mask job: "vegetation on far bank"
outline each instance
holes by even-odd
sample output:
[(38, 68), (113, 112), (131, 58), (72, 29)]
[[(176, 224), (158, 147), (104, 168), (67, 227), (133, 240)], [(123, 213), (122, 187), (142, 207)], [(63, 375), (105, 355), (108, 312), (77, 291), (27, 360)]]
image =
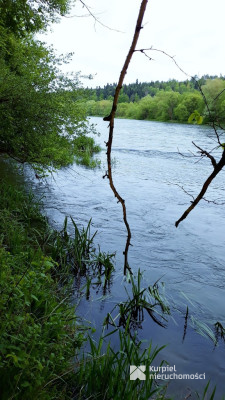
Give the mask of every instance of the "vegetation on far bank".
[[(198, 80), (198, 82), (194, 79), (181, 82), (174, 80), (163, 82), (140, 83), (124, 85), (120, 95), (116, 113), (116, 117), (123, 118), (143, 120), (170, 121), (183, 123), (194, 122), (198, 122), (198, 116), (203, 116), (203, 123), (208, 123), (215, 122), (219, 124), (225, 123), (225, 82), (224, 77), (213, 77), (205, 76)], [(90, 89), (86, 91), (89, 93), (89, 100), (86, 104), (87, 114), (91, 116), (105, 116), (109, 114), (112, 106), (112, 96), (115, 84), (107, 85), (103, 88)], [(190, 116), (194, 113), (196, 117), (190, 121)], [(202, 94), (198, 89), (201, 87)], [(206, 98), (203, 97), (202, 92)]]
[[(154, 310), (158, 307), (162, 313), (169, 315), (169, 308), (165, 307), (157, 289), (149, 287), (143, 290), (140, 285), (140, 273), (137, 282), (130, 277), (131, 289), (127, 301), (118, 304), (117, 319), (107, 314), (102, 336), (95, 343), (92, 333), (76, 315), (71, 299), (73, 295), (89, 297), (92, 287), (101, 288), (104, 296), (111, 281), (114, 269), (113, 255), (94, 250), (90, 224), (86, 228), (78, 229), (75, 221), (71, 219), (74, 235), (70, 236), (67, 228), (68, 222), (67, 217), (59, 233), (50, 227), (46, 218), (41, 214), (39, 205), (32, 194), (26, 194), (9, 184), (0, 181), (0, 309), (1, 318), (0, 339), (0, 396), (2, 400), (14, 399), (23, 400), (63, 400), (70, 399), (141, 400), (166, 398), (165, 388), (147, 375), (146, 381), (129, 380), (130, 365), (145, 365), (147, 370), (161, 349), (154, 349), (148, 344), (147, 349), (130, 330), (139, 322), (146, 311), (155, 322), (162, 325), (163, 315), (155, 316)], [(87, 102), (89, 94), (81, 88), (78, 74), (68, 76), (62, 73), (61, 64), (69, 61), (70, 55), (63, 57), (56, 56), (53, 49), (37, 39), (35, 35), (47, 29), (50, 23), (68, 12), (71, 4), (70, 0), (16, 0), (0, 1), (0, 153), (5, 154), (22, 164), (27, 163), (33, 167), (37, 177), (62, 166), (66, 166), (74, 161), (89, 166), (96, 166), (98, 162), (92, 159), (92, 155), (100, 150), (88, 133), (94, 133), (86, 118), (86, 102), (88, 107), (104, 105), (104, 111), (97, 111), (104, 116), (111, 99)], [(190, 93), (159, 90), (142, 98), (137, 94), (130, 103), (121, 97), (117, 116), (128, 118), (152, 119), (148, 110), (156, 110), (155, 118), (159, 120), (171, 120), (174, 115), (181, 119), (195, 110), (200, 114), (204, 112), (202, 100), (194, 87)], [(219, 98), (212, 87), (206, 82), (216, 112), (222, 110), (223, 93)], [(118, 334), (120, 348), (115, 350), (109, 341), (110, 334)], [(84, 283), (78, 294), (74, 290), (74, 279)], [(112, 330), (106, 334), (104, 330), (110, 323)], [(89, 354), (85, 345), (89, 339)], [(215, 80), (220, 87), (220, 80)]]

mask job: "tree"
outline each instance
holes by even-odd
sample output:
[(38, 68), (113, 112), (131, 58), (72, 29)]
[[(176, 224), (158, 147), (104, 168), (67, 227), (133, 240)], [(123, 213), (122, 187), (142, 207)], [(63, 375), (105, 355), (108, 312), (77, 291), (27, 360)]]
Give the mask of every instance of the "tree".
[(28, 33), (34, 33), (46, 29), (49, 22), (53, 22), (57, 20), (58, 15), (64, 15), (69, 12), (70, 6), (70, 0), (41, 0), (43, 1), (35, 0), (30, 1), (28, 0), (0, 0), (0, 12), (1, 26), (5, 27), (7, 31), (12, 33), (20, 37), (24, 37)]
[(123, 89), (122, 89), (119, 96), (118, 103), (122, 103), (129, 102), (129, 99), (128, 95), (124, 93)]
[(82, 92), (78, 89), (78, 77), (68, 78), (62, 75), (56, 65), (60, 60), (55, 57), (53, 51), (44, 47), (42, 43), (35, 42), (31, 39), (16, 40), (12, 37), (11, 46), (5, 54), (2, 47), (0, 65), (1, 74), (0, 95), (0, 151), (9, 155), (21, 162), (28, 162), (34, 166), (40, 164), (43, 168), (56, 167), (72, 162), (75, 149), (75, 140), (77, 136), (86, 134), (88, 129), (85, 119), (85, 110), (79, 98)]
[(217, 78), (215, 79), (207, 80), (205, 84), (205, 85), (202, 86), (202, 90), (207, 100), (209, 111), (206, 106), (205, 108), (206, 120), (211, 123), (214, 119), (215, 120), (219, 123), (220, 123), (225, 120), (224, 104), (223, 103), (225, 100), (225, 84), (224, 80)]
[(177, 105), (179, 100), (180, 95), (181, 94), (170, 91), (172, 92), (160, 92), (156, 95), (156, 99), (158, 103), (158, 110), (156, 115), (156, 119), (165, 121), (169, 120), (173, 120), (175, 119), (174, 115), (174, 111)]
[[(85, 139), (91, 152), (97, 150), (92, 139), (85, 136), (90, 130), (86, 118), (85, 107), (83, 103), (84, 94), (79, 85), (78, 74), (69, 77), (62, 74), (59, 67), (62, 62), (68, 61), (69, 57), (56, 57), (52, 48), (48, 48), (41, 42), (33, 39), (32, 30), (37, 30), (53, 18), (55, 11), (63, 12), (68, 2), (64, 1), (43, 1), (35, 14), (35, 1), (31, 3), (22, 0), (17, 3), (8, 1), (3, 14), (0, 18), (0, 152), (5, 153), (22, 163), (28, 162), (37, 170), (51, 169), (66, 165), (74, 160), (74, 154), (80, 156), (85, 153)], [(13, 11), (17, 10), (18, 5), (22, 6), (16, 20)], [(11, 25), (11, 19), (16, 21), (15, 25)], [(78, 139), (82, 136), (82, 140)]]
[(190, 116), (196, 109), (201, 115), (204, 109), (204, 102), (202, 97), (200, 93), (196, 92), (197, 93), (186, 93), (182, 95), (182, 99), (181, 101), (176, 108), (175, 107), (174, 113), (178, 121), (187, 123)]

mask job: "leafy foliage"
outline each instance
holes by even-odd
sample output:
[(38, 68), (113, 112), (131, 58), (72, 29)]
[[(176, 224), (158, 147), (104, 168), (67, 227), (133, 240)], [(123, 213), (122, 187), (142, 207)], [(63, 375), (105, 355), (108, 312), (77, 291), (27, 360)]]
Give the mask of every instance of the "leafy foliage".
[(194, 121), (196, 121), (197, 124), (202, 124), (203, 120), (203, 118), (196, 109), (190, 116), (188, 119), (189, 124), (190, 123)]
[[(225, 101), (225, 84), (224, 77), (213, 77), (205, 76), (198, 80), (198, 84), (201, 85), (201, 93), (195, 80), (180, 82), (173, 80), (166, 82), (160, 82), (140, 83), (136, 82), (136, 84), (124, 85), (122, 100), (118, 105), (116, 116), (120, 118), (128, 118), (145, 120), (168, 121), (187, 123), (196, 123), (198, 124), (211, 122), (224, 123), (225, 119), (224, 107)], [(111, 85), (107, 85), (103, 88), (90, 89), (90, 99), (87, 103), (87, 114), (102, 116), (108, 115), (112, 102), (111, 89), (115, 86)], [(204, 94), (205, 98), (203, 98), (202, 93)]]
[(0, 235), (1, 239), (0, 252), (0, 304), (1, 322), (0, 335), (1, 339), (0, 356), (1, 396), (2, 400), (11, 398), (28, 400), (32, 398), (37, 399), (70, 398), (71, 394), (72, 364), (72, 357), (78, 350), (83, 340), (76, 321), (74, 306), (70, 305), (68, 293), (69, 286), (62, 284), (62, 277), (66, 271), (52, 257), (50, 252), (43, 252), (43, 243), (50, 245), (48, 227), (45, 218), (40, 214), (32, 196), (26, 196), (22, 193), (5, 184), (1, 184), (1, 197)]
[(27, 32), (32, 33), (36, 32), (42, 29), (46, 29), (49, 22), (54, 22), (57, 18), (58, 15), (65, 15), (69, 11), (70, 1), (66, 0), (46, 0), (42, 1), (34, 0), (31, 1), (27, 0), (19, 0), (15, 1), (11, 0), (0, 0), (0, 6), (1, 24), (5, 26), (7, 30), (13, 33), (18, 36), (24, 36)]
[[(120, 100), (119, 102), (138, 102), (142, 98), (148, 96), (154, 97), (159, 91), (164, 92), (175, 92), (181, 94), (194, 92), (195, 90), (199, 90), (199, 87), (196, 83), (197, 80), (200, 86), (205, 85), (207, 81), (212, 81), (219, 78), (216, 76), (203, 75), (199, 80), (197, 76), (190, 80), (186, 80), (180, 82), (174, 79), (167, 81), (162, 81), (140, 82), (137, 79), (135, 83), (128, 84), (124, 84), (123, 87)], [(116, 82), (112, 84), (108, 84), (103, 87), (104, 88), (98, 87), (95, 89), (87, 89), (90, 99), (95, 101), (106, 100), (112, 100), (116, 86)], [(123, 94), (125, 94), (129, 99), (124, 100)], [(220, 77), (220, 80), (224, 81), (225, 77)]]
[[(84, 93), (80, 86), (78, 74), (67, 76), (62, 74), (60, 67), (61, 63), (69, 62), (70, 56), (62, 57), (56, 57), (52, 48), (47, 48), (45, 44), (33, 38), (32, 32), (38, 30), (47, 23), (46, 19), (52, 19), (56, 10), (62, 13), (67, 9), (68, 1), (63, 0), (47, 1), (41, 2), (39, 9), (35, 8), (39, 2), (20, 1), (16, 2), (9, 0), (3, 13), (0, 17), (0, 132), (0, 152), (5, 153), (22, 163), (28, 162), (39, 172), (47, 169), (58, 168), (73, 162), (74, 156), (78, 156), (77, 160), (86, 165), (92, 164), (91, 157), (93, 153), (100, 150), (95, 145), (93, 139), (87, 137), (88, 132), (93, 132), (93, 128), (89, 126), (86, 117), (84, 103)], [(11, 26), (11, 18), (15, 23), (17, 28), (22, 27), (22, 34)], [(16, 11), (19, 6), (21, 8), (16, 19), (12, 11)], [(79, 144), (82, 139), (83, 150), (89, 147), (87, 152), (81, 151)]]
[(0, 336), (1, 340), (0, 353), (0, 364), (1, 398), (5, 400), (11, 397), (25, 400), (36, 399), (64, 399), (71, 398), (75, 377), (73, 373), (74, 368), (73, 364), (75, 356), (79, 357), (80, 347), (84, 340), (83, 331), (88, 328), (81, 326), (75, 315), (75, 306), (70, 303), (72, 286), (75, 275), (79, 283), (81, 276), (91, 280), (98, 278), (98, 286), (102, 285), (104, 292), (114, 269), (112, 262), (113, 255), (95, 251), (93, 244), (94, 235), (90, 234), (90, 221), (86, 229), (79, 230), (74, 221), (75, 237), (70, 237), (67, 232), (67, 218), (65, 222), (62, 231), (58, 232), (50, 228), (45, 217), (40, 214), (39, 205), (31, 194), (26, 195), (1, 181), (0, 192), (0, 293), (0, 309), (1, 321)]

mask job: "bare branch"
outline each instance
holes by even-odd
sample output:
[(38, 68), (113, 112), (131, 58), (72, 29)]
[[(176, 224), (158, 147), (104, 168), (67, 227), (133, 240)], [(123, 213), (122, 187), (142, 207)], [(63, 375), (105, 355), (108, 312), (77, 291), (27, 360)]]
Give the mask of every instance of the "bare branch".
[(169, 182), (169, 184), (176, 186), (177, 186), (182, 189), (184, 193), (191, 197), (192, 197), (193, 201), (194, 200), (194, 196), (192, 194), (185, 190), (183, 186), (177, 183), (175, 183)]
[(145, 55), (145, 58), (146, 56), (149, 60), (150, 61), (154, 61), (154, 59), (148, 56), (146, 52), (142, 49), (140, 50), (134, 50), (136, 51), (140, 51), (141, 53)]
[(193, 151), (188, 150), (191, 155), (187, 155), (182, 153), (179, 149), (178, 147), (177, 150), (178, 154), (182, 156), (183, 158), (187, 157), (186, 158), (200, 157), (198, 156), (192, 152)]
[(225, 90), (224, 88), (218, 95), (217, 93), (217, 95), (213, 100), (213, 101), (217, 100), (217, 99)]
[(175, 226), (178, 227), (179, 223), (185, 219), (188, 215), (196, 206), (203, 197), (212, 181), (222, 169), (224, 167), (225, 163), (225, 152), (224, 150), (221, 158), (214, 168), (214, 170), (211, 174), (207, 179), (203, 185), (201, 190), (199, 194), (192, 203), (190, 207), (184, 212), (180, 219), (175, 222)]
[(66, 16), (65, 14), (64, 18), (69, 18), (67, 19), (74, 18), (86, 18), (92, 16), (89, 14), (85, 14), (81, 15), (73, 14), (74, 15), (70, 15)]
[(85, 17), (91, 16), (94, 20), (96, 25), (96, 23), (97, 23), (105, 28), (109, 29), (110, 30), (117, 32), (122, 33), (122, 32), (116, 29), (110, 27), (102, 22), (101, 21), (101, 20), (96, 17), (96, 16), (91, 10), (85, 3), (83, 0), (79, 0), (83, 7), (87, 10), (88, 14), (86, 15), (82, 15), (76, 16), (78, 15), (69, 16), (66, 18), (79, 17)]
[(199, 151), (203, 157), (204, 155), (206, 156), (210, 159), (213, 166), (215, 168), (217, 164), (215, 158), (208, 152), (204, 150), (197, 145), (192, 141), (193, 144), (197, 149), (198, 147)]
[(165, 51), (158, 49), (156, 49), (152, 47), (149, 48), (141, 49), (134, 50), (136, 51), (134, 52), (138, 52), (145, 53), (147, 51), (152, 51), (159, 52), (165, 55), (171, 59), (175, 64), (180, 71), (188, 77), (191, 78), (195, 79), (195, 78), (188, 74), (180, 67), (175, 59), (175, 56), (172, 56), (165, 52)]
[(108, 170), (106, 175), (109, 180), (110, 186), (115, 196), (122, 205), (124, 222), (127, 230), (127, 240), (124, 253), (124, 275), (127, 269), (131, 270), (128, 263), (128, 252), (130, 244), (131, 238), (131, 233), (128, 221), (127, 220), (127, 215), (126, 210), (125, 201), (119, 194), (117, 190), (114, 185), (113, 181), (111, 163), (111, 153), (113, 137), (114, 127), (114, 120), (117, 107), (118, 99), (120, 91), (122, 87), (125, 76), (133, 54), (135, 50), (136, 46), (142, 27), (142, 23), (144, 15), (148, 0), (142, 0), (137, 21), (133, 38), (131, 46), (126, 58), (124, 65), (120, 74), (119, 80), (115, 92), (112, 107), (112, 109), (109, 115), (102, 120), (109, 121), (109, 133), (108, 142), (106, 143), (107, 149), (107, 156)]
[[(162, 50), (153, 48), (154, 47), (149, 47), (151, 48), (140, 49), (135, 50), (136, 52), (140, 52), (150, 59), (146, 53), (146, 51), (152, 51), (159, 52), (165, 55), (172, 60), (179, 70), (185, 75), (189, 78), (193, 79), (195, 83), (196, 83), (201, 94), (207, 109), (209, 115), (211, 120), (212, 120), (212, 127), (214, 130), (215, 134), (217, 138), (218, 144), (222, 145), (221, 144), (220, 140), (220, 136), (217, 131), (216, 127), (217, 125), (215, 120), (214, 122), (214, 119), (211, 113), (207, 100), (203, 91), (202, 90), (201, 86), (196, 78), (192, 76), (183, 70), (177, 62), (174, 56), (169, 55), (169, 54)], [(221, 93), (218, 95), (219, 96)]]
[[(191, 203), (193, 203), (194, 199), (195, 199), (193, 195), (189, 192), (186, 190), (185, 190), (183, 186), (177, 183), (167, 182), (171, 185), (177, 186), (177, 187), (181, 188), (184, 193), (191, 197), (192, 197), (193, 202), (192, 200)], [(203, 200), (208, 203), (211, 203), (217, 205), (224, 205), (225, 203), (225, 202), (219, 202), (216, 200), (210, 200), (204, 197), (202, 197), (202, 201)]]
[[(194, 209), (201, 199), (204, 199), (204, 195), (212, 181), (220, 171), (221, 171), (225, 164), (225, 149), (219, 162), (217, 163), (214, 157), (208, 152), (202, 149), (193, 142), (192, 143), (200, 150), (201, 157), (205, 156), (209, 158), (214, 168), (213, 172), (211, 174), (207, 179), (203, 185), (201, 190), (199, 194), (193, 201), (191, 205), (183, 214), (180, 219), (175, 222), (175, 226), (178, 227), (179, 223), (187, 217), (190, 212)], [(218, 144), (223, 147), (220, 141), (220, 135), (217, 131), (217, 126), (222, 127), (215, 120), (212, 116), (209, 106), (204, 93), (198, 81), (192, 76), (186, 73), (179, 65), (175, 59), (175, 56), (170, 55), (164, 51), (150, 47), (150, 48), (135, 50), (133, 51), (138, 51), (142, 53), (149, 58), (145, 51), (154, 51), (159, 52), (165, 55), (171, 59), (182, 73), (184, 73), (187, 77), (192, 78), (197, 85), (200, 92), (202, 96), (212, 123), (211, 125), (213, 129), (217, 139)], [(215, 97), (214, 101), (221, 95), (222, 91)], [(182, 188), (187, 194), (187, 192)]]

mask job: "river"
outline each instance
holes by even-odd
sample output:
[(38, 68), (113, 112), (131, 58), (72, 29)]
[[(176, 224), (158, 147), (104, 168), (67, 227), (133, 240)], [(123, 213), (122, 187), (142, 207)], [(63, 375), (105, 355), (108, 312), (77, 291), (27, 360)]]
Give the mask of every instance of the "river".
[[(224, 307), (225, 301), (225, 268), (224, 235), (225, 220), (224, 207), (224, 170), (213, 182), (206, 196), (208, 200), (216, 200), (219, 205), (202, 201), (179, 227), (173, 225), (190, 203), (191, 198), (185, 191), (195, 195), (200, 191), (201, 185), (213, 168), (208, 159), (200, 160), (192, 156), (195, 149), (191, 141), (208, 150), (216, 146), (214, 134), (210, 128), (203, 126), (185, 125), (133, 120), (116, 120), (112, 154), (114, 182), (120, 194), (126, 201), (128, 219), (132, 233), (132, 246), (129, 251), (129, 262), (135, 274), (140, 267), (144, 277), (143, 285), (151, 285), (159, 278), (166, 297), (174, 310), (166, 329), (159, 327), (150, 318), (145, 320), (139, 333), (140, 338), (152, 341), (153, 345), (167, 345), (160, 356), (176, 367), (179, 374), (206, 373), (206, 380), (174, 380), (169, 386), (169, 393), (175, 394), (175, 399), (183, 399), (189, 392), (189, 387), (193, 391), (202, 389), (210, 378), (213, 386), (218, 385), (216, 398), (220, 399), (225, 392), (224, 382), (225, 368), (224, 360), (225, 352), (225, 344), (221, 338), (216, 346), (201, 327), (204, 322), (214, 333), (214, 324), (218, 321), (225, 325)], [(89, 302), (83, 299), (79, 307), (79, 313), (94, 324), (98, 332), (103, 318), (113, 307), (116, 303), (125, 297), (123, 286), (123, 252), (126, 240), (126, 233), (122, 219), (122, 211), (110, 189), (108, 179), (101, 179), (107, 169), (105, 149), (96, 157), (101, 160), (101, 167), (94, 170), (76, 166), (63, 169), (43, 183), (34, 179), (32, 174), (27, 172), (26, 179), (38, 195), (45, 195), (44, 202), (45, 212), (54, 226), (61, 228), (65, 215), (72, 216), (80, 227), (87, 224), (92, 217), (92, 231), (98, 230), (96, 241), (104, 251), (116, 252), (114, 281), (109, 294), (104, 299), (92, 292)], [(96, 140), (104, 149), (108, 134), (107, 123), (96, 117), (91, 119), (101, 134)], [(187, 305), (189, 309), (189, 317), (185, 340), (183, 340), (184, 319)], [(214, 156), (218, 157), (222, 154), (219, 148)]]

